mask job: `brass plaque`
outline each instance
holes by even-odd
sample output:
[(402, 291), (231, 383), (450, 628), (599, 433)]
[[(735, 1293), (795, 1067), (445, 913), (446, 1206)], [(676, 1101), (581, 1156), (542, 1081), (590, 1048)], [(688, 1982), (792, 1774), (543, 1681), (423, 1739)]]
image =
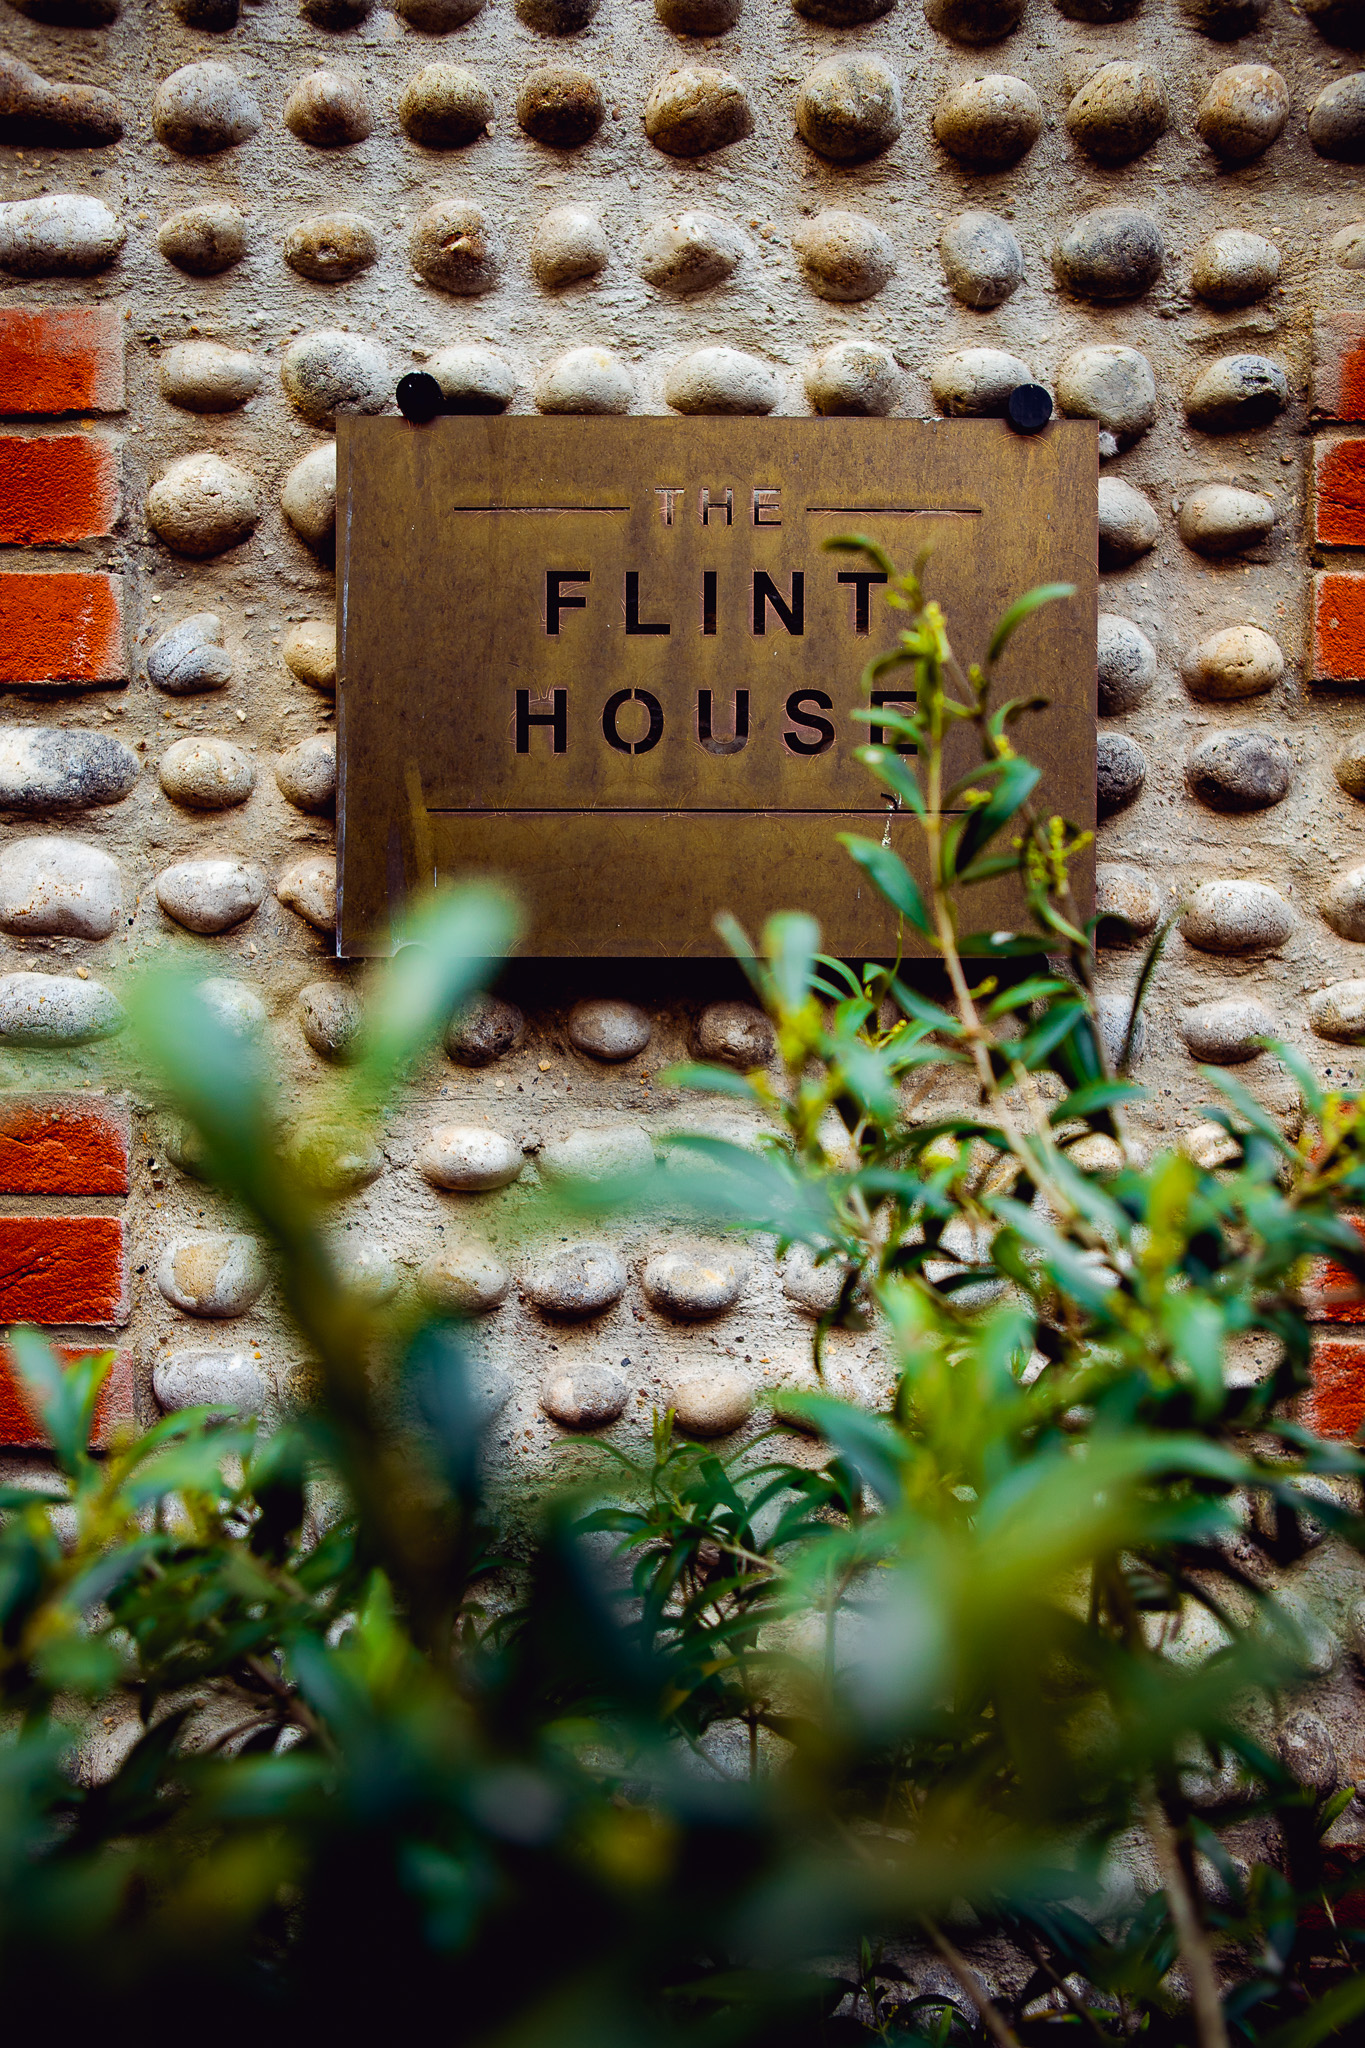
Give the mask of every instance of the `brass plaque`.
[[(896, 920), (834, 839), (840, 829), (882, 837), (888, 814), (876, 784), (852, 755), (868, 731), (851, 717), (867, 657), (892, 642), (896, 624), (864, 559), (824, 552), (822, 542), (849, 530), (873, 534), (901, 564), (932, 549), (927, 587), (945, 608), (960, 658), (982, 654), (993, 622), (1016, 595), (1037, 582), (1073, 581), (1076, 599), (1045, 608), (1022, 628), (1000, 668), (1000, 694), (1050, 698), (1019, 727), (1021, 746), (1046, 769), (1040, 797), (1077, 824), (1094, 824), (1097, 444), (1093, 423), (1055, 423), (1036, 437), (1017, 437), (1003, 422), (443, 417), (420, 429), (399, 419), (343, 417), (338, 421), (339, 951), (346, 956), (389, 951), (391, 920), (413, 888), (438, 876), (492, 872), (512, 879), (528, 908), (530, 955), (679, 956), (722, 952), (711, 918), (726, 908), (755, 930), (775, 908), (809, 908), (819, 916), (831, 951), (876, 956), (896, 951)], [(1001, 928), (1020, 914), (1014, 882), (972, 891), (971, 927)], [(913, 865), (920, 851), (911, 821), (893, 816), (891, 841)], [(891, 702), (909, 673), (887, 679)]]

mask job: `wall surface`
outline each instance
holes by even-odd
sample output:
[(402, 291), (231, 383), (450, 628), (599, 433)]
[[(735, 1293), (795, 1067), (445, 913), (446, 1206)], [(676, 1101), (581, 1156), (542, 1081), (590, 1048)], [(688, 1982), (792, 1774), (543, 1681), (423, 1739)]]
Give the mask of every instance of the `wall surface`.
[[(1144, 932), (1185, 903), (1146, 1022), (1136, 1139), (1211, 1146), (1199, 1061), (1225, 1059), (1277, 1117), (1293, 1118), (1295, 1089), (1254, 1038), (1281, 1033), (1334, 1080), (1354, 1071), (1365, 993), (1365, 587), (1352, 555), (1365, 531), (1365, 88), (1346, 7), (906, 0), (868, 21), (854, 0), (798, 11), (770, 0), (496, 0), (442, 32), (442, 9), (223, 0), (33, 0), (0, 8), (0, 684), (0, 1039), (10, 1106), (0, 1141), (0, 1317), (39, 1319), (75, 1347), (118, 1333), (124, 1365), (109, 1401), (146, 1413), (226, 1387), (276, 1408), (300, 1368), (264, 1267), (177, 1158), (176, 1136), (112, 1086), (108, 1032), (130, 970), (187, 951), (279, 1059), (291, 1114), (318, 1105), (365, 973), (332, 959), (330, 440), (337, 406), (384, 410), (402, 373), (428, 366), (452, 395), (514, 410), (993, 413), (1026, 377), (1099, 426), (1102, 471), (1100, 899)], [(723, 1435), (772, 1384), (807, 1375), (813, 1285), (758, 1248), (734, 1269), (667, 1230), (625, 1229), (595, 1251), (518, 1247), (518, 1219), (538, 1182), (610, 1155), (641, 1159), (676, 1124), (734, 1124), (656, 1081), (699, 1043), (745, 1064), (755, 1020), (713, 1007), (719, 983), (583, 969), (518, 981), (525, 1034), (482, 1066), (440, 1054), (336, 1209), (338, 1241), (376, 1289), (429, 1285), (487, 1305), (481, 1340), (501, 1392), (500, 1448), (524, 1470), (546, 1457), (570, 1421), (608, 1418), (627, 1441), (665, 1398)], [(1343, 1328), (1325, 1348), (1319, 1419), (1347, 1435), (1365, 1411), (1365, 1349)], [(878, 1375), (874, 1335), (833, 1337), (835, 1381), (870, 1393)], [(1106, 949), (1103, 978), (1117, 1016), (1139, 958), (1135, 942)], [(521, 1177), (498, 1192), (468, 1191), (495, 1156)]]

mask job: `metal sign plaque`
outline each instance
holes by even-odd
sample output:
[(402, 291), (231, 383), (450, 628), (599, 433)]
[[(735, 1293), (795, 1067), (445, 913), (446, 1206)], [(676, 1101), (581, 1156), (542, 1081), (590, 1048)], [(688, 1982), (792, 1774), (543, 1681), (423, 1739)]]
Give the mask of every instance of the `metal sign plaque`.
[[(388, 417), (338, 421), (340, 953), (387, 952), (393, 917), (416, 886), (475, 872), (508, 877), (527, 906), (531, 955), (716, 955), (715, 912), (729, 909), (754, 930), (776, 908), (812, 910), (832, 951), (877, 957), (897, 950), (896, 921), (835, 840), (840, 829), (884, 836), (917, 866), (917, 834), (853, 756), (868, 730), (853, 718), (862, 666), (896, 631), (870, 563), (821, 546), (849, 530), (873, 534), (899, 563), (932, 549), (928, 581), (964, 662), (984, 651), (991, 625), (1014, 597), (1037, 582), (1072, 581), (1078, 595), (1031, 618), (1000, 665), (1001, 694), (1050, 699), (1019, 728), (1020, 744), (1045, 770), (1039, 798), (1077, 824), (1093, 824), (1095, 799), (1096, 439), (1093, 423), (1059, 423), (1022, 438), (1002, 422), (444, 417), (421, 429)], [(1008, 927), (1019, 906), (1009, 877), (972, 892), (971, 928)]]

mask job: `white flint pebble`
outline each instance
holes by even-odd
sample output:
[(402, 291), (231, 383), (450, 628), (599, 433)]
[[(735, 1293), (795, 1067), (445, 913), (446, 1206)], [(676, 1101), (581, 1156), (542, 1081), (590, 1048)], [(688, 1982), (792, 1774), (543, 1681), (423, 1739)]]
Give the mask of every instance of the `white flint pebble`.
[(752, 132), (753, 114), (742, 82), (732, 73), (712, 66), (690, 65), (671, 68), (653, 87), (645, 106), (644, 123), (647, 137), (659, 150), (676, 157), (694, 158), (742, 140)]
[(444, 1037), (445, 1050), (452, 1060), (471, 1068), (483, 1067), (515, 1051), (522, 1043), (525, 1033), (525, 1016), (517, 1005), (503, 998), (485, 993), (465, 1004), (453, 1015)]
[(1284, 676), (1285, 656), (1274, 639), (1261, 629), (1249, 624), (1224, 628), (1202, 639), (1184, 663), (1183, 675), (1192, 696), (1219, 701), (1232, 701), (1268, 691)]
[(177, 154), (193, 156), (211, 155), (243, 143), (256, 134), (261, 126), (260, 109), (232, 66), (214, 59), (188, 64), (168, 76), (157, 87), (152, 100), (152, 126), (158, 141)]
[(542, 217), (532, 233), (530, 251), (532, 269), (538, 282), (548, 290), (595, 277), (607, 266), (609, 252), (606, 237), (597, 215), (586, 207), (571, 205), (553, 209)]
[(936, 406), (949, 417), (1003, 417), (1011, 393), (1021, 384), (1033, 382), (1031, 370), (1021, 359), (997, 348), (975, 347), (958, 350), (935, 363), (930, 372), (931, 389)]
[(843, 338), (829, 346), (806, 365), (803, 379), (807, 397), (815, 414), (826, 416), (880, 417), (890, 413), (897, 403), (901, 382), (899, 369), (891, 352), (878, 343)]
[[(1129, 1064), (1135, 1066), (1146, 1050), (1146, 1018), (1140, 1013), (1129, 1043), (1128, 1032), (1132, 1009), (1132, 992), (1123, 990), (1102, 990), (1094, 997), (1096, 1025), (1110, 1061), (1118, 1068), (1127, 1042)], [(1078, 1147), (1071, 1146), (1068, 1155), (1075, 1161)], [(1082, 1153), (1079, 1163), (1083, 1163), (1086, 1155)]]
[(336, 443), (330, 442), (310, 451), (290, 469), (281, 491), (280, 502), (288, 522), (306, 543), (316, 549), (324, 548), (334, 538), (336, 502)]
[(1262, 298), (1279, 282), (1281, 255), (1274, 242), (1247, 229), (1225, 228), (1212, 233), (1196, 251), (1191, 282), (1196, 295), (1219, 310), (1241, 307)]
[(283, 247), (284, 262), (298, 275), (314, 282), (341, 283), (370, 267), (378, 257), (379, 241), (373, 226), (365, 217), (343, 209), (329, 213), (310, 215), (295, 223), (286, 236)]
[(1240, 1155), (1240, 1146), (1221, 1125), (1208, 1120), (1183, 1133), (1179, 1141), (1179, 1150), (1203, 1171), (1212, 1172), (1235, 1163)]
[(1149, 692), (1157, 677), (1157, 654), (1147, 637), (1132, 621), (1113, 613), (1101, 612), (1098, 617), (1097, 652), (1099, 712), (1103, 715), (1116, 715), (1132, 711)]
[(364, 140), (372, 132), (373, 122), (360, 81), (348, 74), (320, 68), (299, 79), (288, 94), (283, 111), (284, 125), (303, 143), (321, 149), (344, 149)]
[(191, 1350), (181, 1350), (157, 1361), (152, 1373), (153, 1391), (161, 1409), (169, 1414), (203, 1406), (220, 1415), (236, 1414), (249, 1416), (259, 1414), (265, 1405), (265, 1388), (259, 1368), (242, 1352)]
[(211, 201), (179, 211), (165, 220), (157, 232), (157, 245), (164, 258), (191, 276), (217, 275), (241, 260), (246, 251), (246, 220), (237, 207), (226, 201)]
[(818, 296), (833, 302), (860, 302), (877, 295), (896, 270), (895, 250), (889, 236), (864, 216), (841, 209), (828, 209), (799, 224), (792, 234), (792, 245), (805, 281)]
[(449, 411), (471, 414), (498, 414), (505, 410), (516, 390), (516, 375), (504, 360), (489, 349), (471, 345), (457, 345), (432, 353), (424, 367), (440, 386)]
[(603, 1428), (618, 1420), (625, 1408), (629, 1390), (625, 1379), (611, 1368), (589, 1363), (575, 1364), (555, 1368), (544, 1383), (540, 1399), (543, 1410), (564, 1428), (590, 1430)]
[(933, 118), (933, 131), (939, 146), (972, 171), (998, 171), (1010, 168), (1035, 144), (1044, 127), (1043, 107), (1036, 93), (1025, 81), (1008, 74), (993, 74), (958, 85), (939, 103)]
[(363, 336), (336, 330), (322, 330), (303, 335), (291, 343), (281, 364), (281, 379), (287, 398), (296, 412), (312, 426), (333, 427), (338, 411), (369, 415), (383, 411), (389, 401), (393, 381), (386, 353), (378, 344)]
[(1349, 271), (1365, 271), (1365, 220), (1348, 224), (1336, 232), (1329, 243), (1329, 252), (1333, 260), (1341, 267)]
[(737, 1372), (720, 1370), (681, 1377), (673, 1387), (671, 1404), (677, 1425), (685, 1434), (708, 1437), (730, 1434), (746, 1422), (753, 1410), (754, 1396), (748, 1381)]
[(1264, 1005), (1254, 997), (1229, 997), (1195, 1006), (1182, 1012), (1179, 1022), (1180, 1033), (1187, 1050), (1193, 1058), (1210, 1063), (1226, 1065), (1245, 1062), (1258, 1056), (1262, 1049), (1257, 1041), (1276, 1036), (1275, 1021)]
[(348, 1292), (370, 1305), (379, 1305), (391, 1299), (397, 1293), (401, 1280), (400, 1269), (392, 1257), (378, 1245), (362, 1244), (355, 1246), (343, 1242), (335, 1248), (334, 1257), (338, 1277)]
[(1143, 751), (1131, 737), (1121, 732), (1105, 731), (1099, 734), (1096, 743), (1096, 779), (1097, 805), (1101, 816), (1109, 816), (1135, 801), (1145, 784), (1147, 764)]
[(1336, 781), (1347, 793), (1359, 800), (1365, 800), (1365, 727), (1349, 736), (1337, 753), (1333, 764)]
[(123, 910), (119, 864), (104, 850), (64, 836), (40, 836), (12, 839), (0, 849), (0, 929), (17, 934), (73, 937), (89, 940), (105, 939), (113, 932)]
[(435, 63), (425, 66), (410, 79), (399, 98), (397, 109), (400, 124), (410, 139), (421, 147), (444, 149), (467, 147), (487, 131), (494, 114), (494, 98), (481, 77), (463, 65)]
[(357, 1055), (363, 1026), (363, 1011), (355, 995), (343, 985), (332, 981), (317, 981), (305, 985), (298, 993), (300, 1027), (308, 1044), (319, 1056), (343, 1064)]
[(221, 619), (214, 612), (191, 615), (157, 639), (149, 651), (147, 662), (149, 678), (155, 688), (172, 695), (189, 695), (225, 687), (232, 677), (232, 661), (224, 646)]
[(955, 297), (966, 306), (980, 310), (991, 309), (1005, 302), (1021, 284), (1025, 275), (1022, 250), (1011, 226), (994, 214), (969, 210), (954, 216), (945, 225), (940, 236), (939, 248), (945, 274)]
[(649, 1257), (642, 1271), (642, 1289), (650, 1304), (659, 1312), (681, 1320), (704, 1320), (723, 1314), (734, 1306), (742, 1293), (747, 1270), (746, 1263), (732, 1252), (701, 1249), (666, 1250)]
[(1118, 344), (1099, 344), (1078, 349), (1065, 360), (1057, 375), (1056, 396), (1061, 410), (1069, 416), (1095, 419), (1123, 446), (1135, 441), (1153, 425), (1156, 415), (1156, 383), (1149, 360), (1137, 350)]
[(245, 540), (254, 531), (262, 511), (255, 479), (234, 463), (210, 451), (198, 451), (173, 460), (152, 485), (147, 496), (147, 520), (154, 533), (173, 551), (195, 559), (217, 555)]
[(639, 250), (640, 275), (655, 288), (681, 296), (719, 285), (731, 276), (751, 250), (749, 239), (725, 220), (701, 210), (692, 209), (656, 222), (647, 230)]
[(122, 250), (127, 231), (104, 202), (82, 194), (50, 194), (38, 198), (0, 203), (0, 271), (29, 278), (89, 277), (109, 267)]
[(1101, 479), (1098, 486), (1099, 560), (1102, 571), (1125, 567), (1156, 546), (1160, 530), (1157, 514), (1149, 499), (1137, 488), (1122, 478), (1107, 476)]
[(1187, 942), (1201, 950), (1221, 954), (1249, 953), (1278, 947), (1288, 938), (1293, 925), (1292, 911), (1278, 892), (1268, 884), (1245, 879), (1220, 879), (1201, 884), (1190, 894), (1180, 928)]
[[(1310, 142), (1319, 155), (1341, 162), (1356, 164), (1365, 161), (1365, 74), (1357, 71), (1329, 83), (1318, 95), (1309, 111), (1307, 126)], [(1354, 31), (1359, 35), (1358, 16)]]
[(969, 45), (987, 44), (1003, 39), (1016, 28), (1023, 14), (1024, 0), (923, 0), (924, 17), (939, 34)]
[(580, 347), (566, 352), (546, 366), (535, 381), (534, 396), (538, 410), (547, 414), (619, 415), (628, 412), (635, 395), (633, 379), (624, 364), (610, 352), (598, 347)]
[(1096, 913), (1101, 918), (1120, 918), (1139, 936), (1146, 936), (1155, 929), (1160, 916), (1161, 898), (1158, 889), (1141, 868), (1123, 863), (1100, 863), (1096, 870)]
[(653, 1026), (647, 1013), (634, 1004), (619, 999), (597, 998), (580, 1001), (571, 1009), (568, 1021), (568, 1036), (575, 1049), (603, 1062), (620, 1062), (637, 1055), (649, 1044)]
[(485, 1192), (502, 1188), (518, 1178), (524, 1165), (523, 1151), (511, 1138), (487, 1126), (439, 1125), (431, 1131), (416, 1160), (420, 1171), (435, 1187), (464, 1192)]
[(781, 395), (778, 380), (770, 368), (755, 357), (729, 347), (718, 346), (699, 349), (681, 358), (669, 369), (664, 382), (664, 396), (668, 405), (682, 414), (759, 415), (770, 413)]
[(275, 779), (282, 793), (295, 808), (310, 814), (324, 813), (334, 807), (336, 791), (336, 745), (335, 734), (310, 735), (279, 757), (275, 767)]
[(1310, 1025), (1316, 1035), (1331, 1041), (1354, 1043), (1365, 1037), (1365, 980), (1348, 980), (1332, 984), (1310, 996), (1308, 1007)]
[(697, 1050), (702, 1059), (721, 1062), (745, 1070), (767, 1065), (776, 1048), (773, 1028), (764, 1012), (753, 1004), (736, 1000), (722, 1000), (709, 1005), (701, 1012), (696, 1029)]
[(563, 1139), (545, 1144), (537, 1157), (540, 1170), (550, 1180), (591, 1183), (618, 1177), (647, 1175), (655, 1166), (655, 1155), (647, 1132), (638, 1125), (616, 1125), (575, 1131)]
[(1289, 793), (1294, 761), (1287, 743), (1276, 734), (1254, 728), (1217, 733), (1200, 744), (1191, 754), (1186, 764), (1186, 778), (1192, 794), (1215, 810), (1232, 813), (1260, 810), (1281, 801)]
[(1336, 1747), (1329, 1729), (1321, 1717), (1307, 1709), (1299, 1709), (1288, 1715), (1279, 1733), (1276, 1745), (1281, 1762), (1300, 1786), (1318, 1795), (1328, 1794), (1336, 1788), (1340, 1774)]
[(524, 1292), (533, 1304), (547, 1314), (568, 1319), (586, 1318), (603, 1312), (621, 1298), (627, 1283), (627, 1272), (621, 1256), (610, 1246), (591, 1241), (564, 1245), (535, 1259), (523, 1279)]
[(281, 650), (284, 661), (293, 674), (311, 687), (325, 693), (334, 693), (336, 686), (336, 630), (334, 621), (330, 619), (296, 621), (286, 632)]
[(202, 934), (218, 934), (241, 923), (259, 908), (267, 892), (267, 879), (261, 867), (239, 856), (225, 855), (183, 860), (165, 868), (156, 878), (156, 899), (167, 916), (190, 931)]
[(1264, 357), (1249, 353), (1222, 357), (1207, 365), (1194, 380), (1186, 397), (1186, 414), (1192, 426), (1210, 433), (1227, 433), (1266, 426), (1283, 410), (1288, 401), (1288, 382), (1282, 367)]
[(230, 977), (211, 977), (199, 983), (197, 990), (199, 999), (219, 1022), (236, 1037), (251, 1038), (258, 1033), (266, 1021), (266, 1009), (261, 997), (243, 983)]
[(0, 726), (0, 807), (31, 814), (117, 803), (129, 794), (139, 775), (139, 758), (126, 744), (106, 734), (79, 729), (30, 726)]
[(1247, 164), (1263, 154), (1285, 129), (1289, 113), (1289, 95), (1284, 78), (1270, 66), (1256, 62), (1231, 66), (1214, 77), (1200, 103), (1195, 123), (1202, 141), (1227, 165)]
[(115, 997), (98, 982), (71, 976), (21, 972), (0, 976), (0, 1042), (37, 1047), (75, 1045), (108, 1036), (122, 1028), (125, 1013)]
[(278, 900), (318, 931), (329, 935), (334, 931), (336, 916), (336, 860), (332, 855), (314, 855), (294, 863), (282, 872), (277, 881), (275, 890)]
[(1164, 83), (1152, 66), (1137, 60), (1122, 59), (1103, 64), (1072, 99), (1066, 115), (1066, 127), (1076, 145), (1095, 161), (1111, 168), (1126, 164), (1149, 148), (1166, 131), (1169, 113)]
[(453, 199), (436, 201), (416, 221), (409, 236), (409, 257), (417, 274), (427, 283), (459, 297), (478, 296), (492, 289), (499, 281), (505, 253), (503, 240), (488, 214), (474, 202)]
[(511, 1274), (495, 1253), (479, 1244), (447, 1245), (424, 1262), (418, 1273), (418, 1290), (431, 1305), (446, 1312), (461, 1315), (482, 1315), (492, 1311), (504, 1302), (511, 1286)]
[(830, 56), (817, 64), (804, 81), (796, 104), (796, 130), (808, 146), (832, 162), (861, 163), (887, 149), (899, 137), (904, 122), (900, 83), (884, 59), (870, 54)]
[(832, 1258), (818, 1262), (808, 1247), (796, 1244), (786, 1256), (782, 1269), (782, 1289), (787, 1299), (802, 1312), (813, 1319), (829, 1314), (837, 1305), (846, 1276), (846, 1267), (842, 1259)]
[(165, 351), (158, 364), (158, 382), (161, 394), (168, 402), (186, 410), (201, 413), (217, 413), (237, 409), (258, 391), (261, 381), (261, 367), (249, 352), (209, 341), (180, 342)]
[(166, 1244), (157, 1266), (157, 1283), (165, 1299), (181, 1312), (207, 1318), (235, 1317), (251, 1307), (266, 1286), (267, 1272), (257, 1240), (241, 1233), (199, 1232)]
[(1139, 297), (1160, 277), (1165, 258), (1164, 242), (1154, 217), (1133, 207), (1099, 207), (1082, 216), (1054, 247), (1053, 264), (1058, 283), (1078, 297), (1103, 302), (1121, 301)]
[(1321, 899), (1320, 907), (1325, 920), (1338, 935), (1353, 942), (1365, 942), (1365, 866), (1356, 866), (1334, 877)]
[(254, 788), (257, 772), (250, 756), (242, 749), (220, 737), (185, 738), (173, 744), (160, 761), (158, 771), (162, 790), (173, 800), (195, 810), (218, 811), (244, 803)]
[(1177, 519), (1181, 540), (1193, 551), (1210, 558), (1225, 557), (1265, 543), (1273, 529), (1275, 513), (1271, 501), (1264, 495), (1226, 484), (1210, 484), (1201, 487), (1184, 500)]

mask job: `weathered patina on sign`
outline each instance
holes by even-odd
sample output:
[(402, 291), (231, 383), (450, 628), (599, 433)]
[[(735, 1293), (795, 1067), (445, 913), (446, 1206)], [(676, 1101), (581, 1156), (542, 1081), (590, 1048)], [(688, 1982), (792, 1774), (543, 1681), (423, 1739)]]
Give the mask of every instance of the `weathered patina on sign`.
[[(1021, 744), (1046, 770), (1039, 798), (1077, 824), (1093, 824), (1095, 793), (1096, 445), (1093, 424), (1066, 422), (1024, 439), (999, 422), (720, 419), (442, 418), (419, 430), (400, 420), (342, 417), (338, 425), (340, 952), (349, 956), (389, 950), (391, 918), (412, 890), (438, 876), (491, 872), (511, 878), (529, 908), (529, 952), (548, 956), (717, 954), (713, 914), (727, 908), (754, 927), (774, 908), (810, 908), (833, 951), (875, 955), (896, 951), (896, 921), (835, 841), (840, 829), (883, 835), (889, 814), (853, 750), (865, 740), (859, 671), (895, 630), (868, 562), (822, 548), (836, 533), (867, 532), (904, 563), (930, 548), (929, 590), (944, 604), (961, 657), (977, 655), (1009, 600), (1037, 582), (1072, 581), (1078, 595), (1033, 617), (1001, 663), (1000, 692), (1051, 700), (1021, 726)], [(1008, 879), (973, 892), (972, 924), (1003, 927), (1019, 914), (1015, 885)], [(910, 822), (893, 815), (889, 840), (914, 864), (920, 851)], [(890, 703), (909, 687), (893, 677)]]

